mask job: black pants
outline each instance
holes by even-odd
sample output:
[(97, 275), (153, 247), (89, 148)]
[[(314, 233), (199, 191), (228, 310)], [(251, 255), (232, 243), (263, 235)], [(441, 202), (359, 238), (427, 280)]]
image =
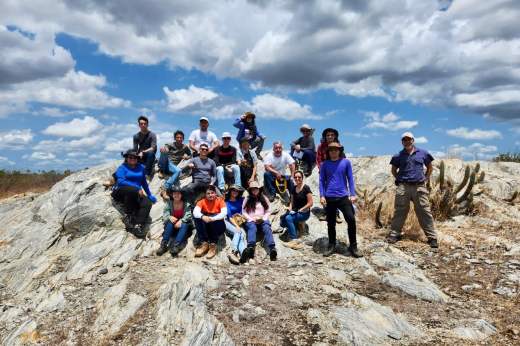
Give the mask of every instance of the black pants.
[(135, 221), (136, 224), (144, 224), (149, 216), (150, 211), (152, 207), (152, 203), (148, 197), (139, 198), (138, 190), (132, 186), (120, 186), (112, 191), (112, 197), (118, 202), (124, 203), (125, 210), (125, 214), (130, 215), (136, 214), (137, 218)]
[[(209, 186), (209, 182), (195, 181), (194, 181), (190, 183), (185, 187), (185, 194), (187, 197), (188, 201), (192, 206), (192, 208), (194, 208), (196, 204), (199, 195), (204, 194), (207, 186)], [(217, 187), (216, 192), (216, 193), (218, 197), (224, 198), (220, 192), (218, 188)]]
[(348, 225), (348, 233), (349, 241), (350, 245), (357, 243), (356, 236), (356, 222), (353, 207), (348, 196), (343, 197), (325, 197), (327, 204), (326, 211), (328, 231), (329, 240), (329, 244), (336, 244), (336, 210), (339, 209), (342, 213)]

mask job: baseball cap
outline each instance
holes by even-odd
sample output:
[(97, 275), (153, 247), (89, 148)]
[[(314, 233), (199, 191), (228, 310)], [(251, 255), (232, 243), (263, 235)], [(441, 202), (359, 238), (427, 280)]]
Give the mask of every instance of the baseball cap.
[(402, 139), (406, 137), (414, 139), (414, 135), (410, 132), (405, 132), (404, 134), (403, 132), (401, 139), (402, 137)]
[(198, 120), (200, 121), (204, 120), (209, 122), (209, 119), (206, 117), (202, 117)]

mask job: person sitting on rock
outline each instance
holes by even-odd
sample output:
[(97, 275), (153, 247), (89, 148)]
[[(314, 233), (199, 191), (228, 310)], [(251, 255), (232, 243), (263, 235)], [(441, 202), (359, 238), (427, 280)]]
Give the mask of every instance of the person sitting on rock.
[(299, 249), (298, 236), (296, 230), (295, 223), (305, 222), (310, 216), (310, 209), (313, 205), (312, 192), (309, 186), (303, 183), (303, 172), (299, 171), (295, 171), (294, 178), (296, 183), (295, 187), (291, 190), (291, 201), (289, 207), (289, 212), (280, 223), (280, 227), (286, 227), (289, 229), (290, 241), (283, 243), (283, 246), (294, 249)]
[[(316, 164), (320, 172), (321, 166), (324, 161), (328, 159), (326, 152), (328, 145), (333, 142), (338, 143), (341, 148), (340, 142), (338, 138), (338, 130), (331, 128), (326, 128), (322, 133), (322, 137), (320, 140), (320, 144), (318, 145), (316, 157)], [(326, 211), (326, 207), (323, 207), (323, 214), (319, 218), (320, 221), (327, 221)], [(336, 223), (342, 223), (342, 219), (340, 218), (339, 209), (336, 212)], [(341, 157), (346, 158), (345, 154), (341, 151)]]
[[(273, 202), (276, 195), (276, 186), (275, 188), (276, 181), (280, 181), (287, 185), (290, 192), (294, 187), (293, 179), (295, 168), (295, 161), (289, 154), (283, 151), (283, 144), (279, 141), (273, 142), (273, 151), (266, 156), (264, 160), (265, 167), (264, 178), (264, 183), (269, 193), (268, 197), (270, 202)], [(286, 169), (289, 165), (291, 173), (290, 176), (286, 175)]]
[(243, 189), (237, 185), (232, 185), (229, 189), (226, 195), (227, 217), (225, 220), (226, 230), (232, 237), (232, 245), (229, 257), (230, 262), (234, 264), (245, 263), (249, 258), (249, 250), (246, 246), (245, 239), (245, 232), (242, 226), (238, 224), (236, 219), (243, 219), (235, 215), (242, 216), (242, 207), (244, 199), (242, 196), (243, 192)]
[(133, 150), (137, 152), (140, 160), (145, 163), (145, 171), (147, 180), (149, 180), (153, 170), (153, 166), (155, 162), (156, 155), (157, 149), (157, 138), (155, 133), (148, 130), (148, 118), (144, 116), (140, 116), (138, 120), (140, 131), (133, 136)]
[(194, 225), (192, 215), (192, 209), (191, 204), (184, 200), (183, 191), (180, 187), (176, 186), (167, 190), (168, 195), (172, 197), (164, 203), (163, 216), (164, 230), (163, 237), (160, 248), (156, 252), (157, 256), (162, 256), (168, 249), (168, 244), (171, 238), (175, 236), (172, 247), (170, 247), (170, 254), (173, 256), (177, 256), (181, 249), (181, 244), (184, 239), (189, 228), (195, 228)]
[(265, 236), (266, 242), (270, 250), (270, 257), (271, 261), (275, 261), (277, 257), (277, 252), (273, 235), (269, 219), (271, 212), (269, 200), (264, 194), (257, 181), (253, 181), (250, 185), (248, 190), (249, 196), (245, 198), (242, 208), (242, 212), (246, 220), (246, 225), (248, 242), (247, 246), (249, 250), (249, 257), (254, 258), (256, 242), (256, 232), (261, 229)]
[[(185, 189), (187, 198), (191, 205), (195, 205), (195, 202), (199, 194), (205, 191), (207, 186), (214, 185), (216, 178), (216, 166), (214, 161), (207, 157), (208, 147), (206, 144), (201, 144), (199, 149), (200, 153), (200, 156), (190, 159), (181, 171), (184, 173), (191, 169), (192, 171), (192, 182), (187, 185)], [(217, 194), (220, 198), (224, 198), (218, 189)]]
[(250, 112), (246, 112), (242, 117), (238, 119), (234, 122), (233, 126), (239, 129), (236, 139), (240, 144), (242, 138), (246, 137), (246, 131), (249, 131), (248, 139), (252, 150), (254, 149), (259, 160), (262, 160), (261, 152), (263, 148), (264, 143), (266, 136), (259, 131), (255, 122), (256, 115)]
[(199, 201), (194, 209), (193, 214), (198, 237), (200, 244), (195, 254), (195, 257), (201, 257), (207, 253), (206, 260), (215, 257), (217, 250), (218, 239), (224, 232), (226, 228), (224, 221), (224, 219), (227, 215), (227, 209), (226, 204), (222, 198), (216, 196), (216, 192), (217, 188), (212, 185), (206, 187), (206, 197)]
[(230, 145), (231, 139), (231, 134), (228, 132), (224, 132), (221, 138), (222, 138), (223, 144), (215, 149), (215, 160), (217, 176), (218, 186), (221, 192), (225, 190), (225, 176), (234, 176), (235, 184), (241, 187), (240, 169), (237, 164), (237, 152), (236, 148)]
[(300, 129), (300, 131), (303, 135), (303, 136), (290, 143), (291, 149), (291, 156), (296, 159), (305, 162), (307, 166), (304, 171), (306, 177), (310, 176), (315, 165), (316, 157), (316, 149), (314, 139), (312, 135), (314, 131), (308, 124), (304, 124)]
[(207, 146), (208, 150), (206, 154), (209, 158), (214, 159), (214, 150), (220, 145), (216, 135), (211, 131), (208, 130), (209, 125), (209, 121), (207, 117), (200, 117), (199, 123), (200, 129), (192, 131), (189, 137), (189, 146), (192, 151), (193, 149), (193, 157), (199, 156), (200, 152), (200, 147), (203, 143)]
[(254, 151), (249, 150), (249, 144), (248, 139), (244, 137), (240, 142), (240, 148), (237, 152), (237, 163), (240, 168), (240, 172), (242, 187), (247, 189), (250, 183), (256, 180), (257, 182), (257, 169), (258, 159)]
[[(125, 214), (123, 218), (123, 222), (128, 229), (132, 229), (132, 233), (137, 237), (143, 238), (147, 235), (144, 231), (144, 225), (148, 217), (153, 204), (156, 202), (156, 199), (151, 193), (146, 179), (145, 168), (142, 164), (137, 164), (139, 157), (137, 151), (130, 149), (123, 155), (125, 161), (116, 171), (117, 180), (111, 195), (114, 200), (124, 204)], [(148, 196), (144, 196), (142, 188)]]
[(177, 167), (182, 160), (186, 160), (190, 158), (191, 152), (188, 145), (183, 144), (184, 134), (182, 131), (178, 130), (174, 133), (174, 142), (166, 143), (160, 150), (160, 158), (158, 163), (159, 171), (158, 175), (160, 179), (164, 178), (165, 174), (170, 174), (172, 175), (164, 187), (165, 189), (169, 189), (175, 184), (181, 173), (181, 169)]

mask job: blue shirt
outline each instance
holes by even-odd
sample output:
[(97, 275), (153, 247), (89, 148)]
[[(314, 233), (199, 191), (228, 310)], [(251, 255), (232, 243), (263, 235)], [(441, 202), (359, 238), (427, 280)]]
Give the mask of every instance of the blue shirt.
[(425, 150), (415, 147), (414, 151), (410, 154), (404, 149), (392, 157), (390, 164), (398, 168), (397, 179), (400, 182), (421, 182), (425, 181), (424, 166), (427, 166), (435, 159)]
[(149, 189), (148, 184), (145, 177), (145, 167), (140, 164), (136, 164), (134, 168), (130, 168), (125, 162), (116, 170), (117, 181), (114, 189), (116, 189), (120, 186), (132, 186), (139, 190), (140, 190), (142, 186), (148, 197), (153, 203), (157, 200), (151, 193)]
[(242, 214), (242, 207), (244, 199), (245, 198), (239, 198), (235, 201), (231, 201), (229, 200), (225, 202), (227, 207), (227, 217), (231, 219), (234, 214)]
[[(327, 160), (322, 163), (319, 179), (320, 197), (336, 197), (355, 196), (355, 190), (351, 162), (344, 158), (339, 158), (337, 161)], [(347, 179), (348, 181), (348, 190), (347, 187)]]

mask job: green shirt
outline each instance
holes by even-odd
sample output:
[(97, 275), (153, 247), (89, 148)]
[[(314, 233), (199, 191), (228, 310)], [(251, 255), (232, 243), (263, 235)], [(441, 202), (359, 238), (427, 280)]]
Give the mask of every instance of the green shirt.
[(177, 146), (174, 142), (170, 143), (166, 143), (165, 146), (169, 151), (169, 161), (171, 162), (176, 166), (182, 161), (183, 157), (185, 154), (189, 157), (191, 157), (191, 152), (188, 146), (189, 145), (182, 144), (181, 146)]

